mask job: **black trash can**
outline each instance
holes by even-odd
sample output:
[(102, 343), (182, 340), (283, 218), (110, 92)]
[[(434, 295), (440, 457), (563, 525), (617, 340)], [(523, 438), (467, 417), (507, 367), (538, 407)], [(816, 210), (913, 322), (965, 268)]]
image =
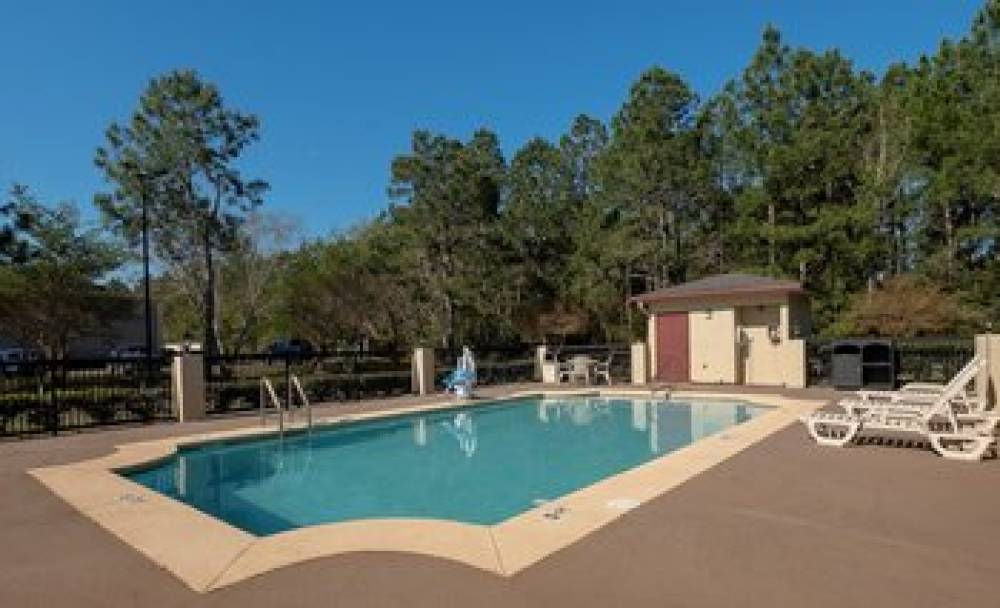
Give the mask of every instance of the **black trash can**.
[(895, 389), (896, 379), (896, 357), (894, 345), (891, 340), (882, 340), (873, 339), (862, 342), (862, 386), (867, 389), (890, 390)]
[(861, 388), (863, 383), (862, 364), (862, 348), (857, 340), (842, 340), (833, 343), (832, 347), (830, 380), (832, 385), (837, 389), (854, 390)]
[(846, 339), (832, 343), (832, 355), (831, 384), (838, 389), (851, 390), (863, 389), (890, 390), (895, 389), (896, 379), (896, 352), (892, 341), (885, 339)]

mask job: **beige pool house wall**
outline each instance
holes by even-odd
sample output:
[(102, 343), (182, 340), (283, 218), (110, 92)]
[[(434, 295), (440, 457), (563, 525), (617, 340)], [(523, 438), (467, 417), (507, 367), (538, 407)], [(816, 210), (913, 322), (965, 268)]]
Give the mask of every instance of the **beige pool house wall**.
[(738, 376), (737, 369), (738, 365), (736, 349), (732, 347), (736, 342), (736, 309), (727, 307), (715, 309), (707, 306), (703, 309), (688, 311), (689, 335), (690, 379), (696, 383), (736, 383)]
[(800, 294), (727, 294), (687, 300), (646, 304), (645, 309), (649, 316), (648, 322), (649, 368), (655, 379), (657, 367), (656, 315), (670, 312), (686, 312), (688, 316), (689, 338), (690, 379), (692, 383), (737, 384), (802, 388), (807, 384), (806, 344), (805, 339), (811, 331), (808, 297)]

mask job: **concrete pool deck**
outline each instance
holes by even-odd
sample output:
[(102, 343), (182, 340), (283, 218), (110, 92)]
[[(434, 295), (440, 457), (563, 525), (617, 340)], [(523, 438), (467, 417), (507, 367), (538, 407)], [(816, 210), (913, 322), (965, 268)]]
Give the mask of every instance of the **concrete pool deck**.
[[(636, 509), (620, 515), (542, 560), (506, 576), (428, 556), (380, 551), (343, 553), (274, 570), (201, 596), (83, 517), (24, 473), (28, 469), (75, 462), (112, 453), (115, 445), (256, 425), (254, 417), (180, 425), (167, 424), (0, 445), (0, 474), (6, 490), (0, 505), (0, 525), (5, 537), (0, 552), (0, 605), (216, 605), (328, 605), (332, 597), (335, 605), (567, 605), (732, 605), (736, 604), (873, 605), (988, 605), (994, 596), (993, 581), (1000, 572), (993, 559), (1000, 520), (1000, 466), (995, 463), (947, 463), (927, 451), (868, 447), (834, 451), (813, 446), (797, 426), (781, 430)], [(338, 411), (360, 411), (433, 402), (409, 397), (362, 405), (337, 406)], [(830, 394), (787, 392), (788, 397), (826, 397)], [(511, 391), (491, 389), (493, 396)]]
[[(352, 552), (398, 551), (451, 560), (503, 576), (510, 576), (568, 546), (638, 506), (666, 492), (795, 421), (800, 416), (826, 404), (824, 400), (795, 399), (773, 394), (750, 395), (680, 392), (676, 398), (743, 399), (769, 408), (753, 419), (585, 487), (490, 526), (429, 519), (370, 519), (310, 526), (260, 538), (123, 477), (119, 472), (156, 462), (175, 454), (181, 448), (215, 441), (274, 436), (279, 432), (274, 424), (125, 444), (108, 456), (69, 464), (33, 469), (29, 473), (85, 515), (197, 591), (206, 593), (297, 562)], [(459, 402), (444, 397), (436, 402), (391, 410), (317, 417), (316, 426), (327, 428), (397, 415), (453, 408)], [(624, 389), (545, 389), (545, 397), (573, 396), (583, 394), (662, 399), (663, 391)], [(481, 408), (510, 398), (538, 395), (538, 390), (512, 394), (499, 400), (481, 400)], [(560, 509), (559, 517), (553, 517), (552, 509)]]

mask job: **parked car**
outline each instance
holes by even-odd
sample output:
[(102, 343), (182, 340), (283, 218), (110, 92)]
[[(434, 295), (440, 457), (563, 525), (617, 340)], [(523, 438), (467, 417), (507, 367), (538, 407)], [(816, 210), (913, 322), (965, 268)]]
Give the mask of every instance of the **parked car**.
[(111, 350), (110, 354), (112, 358), (124, 360), (138, 360), (146, 357), (146, 350), (144, 346), (130, 345), (131, 346), (117, 347)]
[(288, 340), (281, 340), (273, 342), (266, 351), (271, 355), (276, 356), (299, 355), (307, 355), (313, 353), (313, 347), (309, 341), (301, 339), (292, 339)]
[(23, 364), (40, 359), (42, 354), (35, 350), (17, 347), (11, 348), (0, 349), (0, 371), (11, 373), (17, 373)]

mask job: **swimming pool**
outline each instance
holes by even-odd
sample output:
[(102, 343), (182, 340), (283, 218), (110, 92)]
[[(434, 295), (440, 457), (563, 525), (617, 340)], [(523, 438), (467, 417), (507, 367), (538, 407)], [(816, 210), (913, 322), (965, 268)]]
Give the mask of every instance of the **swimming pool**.
[(315, 428), (311, 431), (229, 443), (212, 443), (184, 449), (151, 467), (124, 473), (132, 480), (260, 537), (310, 525), (370, 518), (425, 518), (491, 525), (650, 460), (755, 417), (769, 408), (736, 401), (663, 401), (640, 398), (583, 396), (559, 398), (534, 397)]

